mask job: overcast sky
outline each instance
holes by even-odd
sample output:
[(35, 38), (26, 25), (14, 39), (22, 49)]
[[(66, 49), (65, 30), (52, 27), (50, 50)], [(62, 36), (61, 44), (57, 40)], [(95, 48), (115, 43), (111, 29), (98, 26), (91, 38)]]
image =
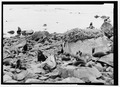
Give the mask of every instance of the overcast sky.
[[(101, 28), (100, 27), (103, 22), (103, 19), (102, 21), (94, 18), (95, 15), (103, 15), (110, 16), (110, 17), (113, 21), (113, 4), (105, 4), (103, 5), (4, 5), (3, 10), (3, 29), (5, 33), (9, 30), (17, 30), (17, 28), (18, 26), (22, 28), (23, 30), (28, 29), (32, 29), (36, 31), (40, 30), (44, 30), (43, 24), (47, 23), (45, 24), (49, 25), (47, 26), (47, 30), (50, 32), (58, 32), (62, 33), (70, 29), (77, 27), (83, 28), (88, 27), (90, 22), (93, 22), (95, 27), (97, 28)], [(58, 23), (56, 25), (56, 22), (60, 22)], [(81, 12), (80, 13), (80, 14), (77, 13)], [(72, 14), (69, 13), (71, 12)], [(6, 21), (7, 19), (7, 23)]]

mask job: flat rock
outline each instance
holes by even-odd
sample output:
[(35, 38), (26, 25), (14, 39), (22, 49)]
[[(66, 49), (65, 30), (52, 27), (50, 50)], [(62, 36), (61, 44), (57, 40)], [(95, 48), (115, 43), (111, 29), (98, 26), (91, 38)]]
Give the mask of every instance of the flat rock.
[(34, 79), (30, 78), (32, 79), (28, 79), (24, 82), (27, 83), (40, 83), (42, 81), (38, 79)]
[(113, 66), (113, 53), (110, 54), (100, 58), (99, 61), (102, 62), (103, 62), (112, 66)]
[(3, 65), (3, 70), (9, 71), (10, 70), (10, 66), (7, 66)]
[(93, 50), (93, 54), (91, 54), (95, 57), (101, 57), (107, 54), (107, 53), (110, 49), (106, 46), (101, 46), (93, 48), (92, 52)]
[(29, 35), (33, 34), (35, 32), (32, 30), (26, 30), (26, 32), (25, 33)]
[(9, 75), (10, 77), (14, 77), (14, 74), (11, 72), (6, 72), (5, 75)]
[(29, 69), (27, 69), (27, 73), (28, 71), (26, 78), (37, 78), (38, 77), (33, 70)]
[(78, 78), (73, 77), (69, 77), (67, 78), (66, 78), (61, 81), (57, 81), (55, 82), (66, 83), (84, 83), (84, 81), (83, 81)]
[(95, 79), (101, 76), (101, 73), (98, 71), (99, 70), (94, 67), (91, 68), (87, 67), (81, 67), (76, 70), (74, 70), (74, 76), (77, 78), (88, 78), (90, 81), (91, 79), (90, 78), (93, 77)]
[(8, 75), (5, 74), (3, 77), (3, 82), (5, 82), (13, 79), (12, 78), (12, 77)]
[(96, 63), (98, 64), (95, 64), (95, 66), (100, 72), (103, 71), (103, 67), (100, 63)]
[(49, 77), (42, 76), (38, 78), (41, 80), (47, 80)]
[(18, 83), (18, 81), (14, 80), (10, 80), (6, 81), (6, 83)]
[(26, 71), (22, 71), (22, 72), (16, 75), (16, 80), (20, 81), (24, 79), (26, 77), (28, 72)]
[(74, 76), (74, 72), (73, 74), (74, 69), (76, 69), (76, 67), (72, 66), (60, 66), (62, 67), (58, 69), (59, 73), (59, 74), (62, 78), (66, 78), (69, 77)]

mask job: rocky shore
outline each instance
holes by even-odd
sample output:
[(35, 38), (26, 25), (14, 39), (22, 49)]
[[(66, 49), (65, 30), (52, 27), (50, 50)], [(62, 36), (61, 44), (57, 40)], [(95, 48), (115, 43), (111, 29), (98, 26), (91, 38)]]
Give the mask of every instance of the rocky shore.
[[(17, 34), (16, 36), (8, 37), (3, 37), (3, 59), (2, 57), (3, 63), (3, 83), (56, 83), (86, 83), (84, 84), (93, 83), (98, 83), (108, 85), (112, 85), (114, 84), (113, 71), (114, 73), (113, 54), (114, 56), (113, 49), (113, 28), (111, 24), (105, 21), (101, 27), (101, 29), (97, 29), (89, 27), (90, 28), (82, 29), (78, 28), (72, 29), (64, 33), (50, 33), (47, 31), (39, 31), (35, 32), (32, 30), (27, 31), (27, 30), (23, 31), (19, 26), (18, 29)], [(7, 32), (12, 34), (16, 31), (11, 31)]]

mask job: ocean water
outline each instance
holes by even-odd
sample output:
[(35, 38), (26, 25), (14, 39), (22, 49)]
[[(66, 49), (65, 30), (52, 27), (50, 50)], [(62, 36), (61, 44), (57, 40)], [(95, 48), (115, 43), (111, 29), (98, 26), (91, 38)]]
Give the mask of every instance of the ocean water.
[[(82, 6), (84, 7), (76, 6), (50, 6), (42, 5), (44, 6), (36, 5), (29, 5), (25, 6), (19, 5), (8, 5), (10, 6), (5, 5), (3, 8), (3, 33), (5, 33), (7, 37), (11, 36), (13, 35), (8, 34), (7, 31), (12, 30), (17, 31), (18, 27), (19, 27), (23, 30), (31, 30), (31, 29), (35, 31), (41, 31), (46, 30), (50, 32), (51, 33), (55, 32), (62, 33), (68, 30), (75, 28), (80, 28), (84, 29), (87, 27), (89, 27), (89, 25), (92, 21), (94, 27), (98, 29), (99, 29), (103, 22), (103, 20), (99, 18), (98, 19), (94, 18), (95, 15), (99, 15), (101, 16), (103, 15), (110, 16), (111, 21), (112, 19), (112, 25), (113, 23), (113, 9), (111, 5), (101, 6), (95, 6), (97, 7), (89, 6), (90, 7)], [(45, 24), (48, 26), (43, 26)], [(14, 36), (16, 34), (15, 32)]]

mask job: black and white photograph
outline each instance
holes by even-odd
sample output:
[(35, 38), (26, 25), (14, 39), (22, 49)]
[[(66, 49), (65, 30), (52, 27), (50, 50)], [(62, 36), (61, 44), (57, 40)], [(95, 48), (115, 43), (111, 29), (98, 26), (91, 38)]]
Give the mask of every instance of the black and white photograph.
[(97, 85), (118, 85), (118, 59), (117, 36), (118, 38), (117, 31), (117, 1), (96, 2), (92, 1), (87, 2), (75, 1), (68, 1), (64, 2), (56, 1), (49, 1), (29, 2), (31, 1), (25, 2), (7, 2), (3, 1), (2, 4), (2, 34), (1, 32), (2, 37), (1, 44), (2, 44), (1, 48), (2, 52), (1, 65), (1, 83), (4, 84), (60, 84), (73, 84), (86, 85), (90, 84)]

